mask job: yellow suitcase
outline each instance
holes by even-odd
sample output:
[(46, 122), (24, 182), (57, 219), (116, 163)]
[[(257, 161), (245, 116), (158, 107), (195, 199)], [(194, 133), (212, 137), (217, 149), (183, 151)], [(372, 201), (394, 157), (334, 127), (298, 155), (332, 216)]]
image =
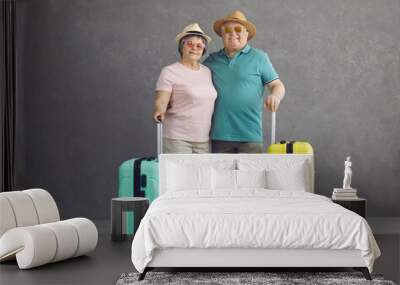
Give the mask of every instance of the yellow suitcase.
[(272, 111), (271, 122), (271, 143), (267, 149), (267, 153), (276, 154), (286, 154), (290, 153), (301, 154), (313, 154), (313, 148), (310, 143), (303, 141), (281, 141), (278, 143), (275, 142), (276, 124), (276, 113)]
[(289, 153), (302, 154), (313, 154), (313, 149), (310, 143), (302, 141), (291, 141), (289, 142), (285, 141), (281, 141), (278, 143), (274, 143), (270, 145), (267, 149), (267, 153), (278, 154), (285, 154)]

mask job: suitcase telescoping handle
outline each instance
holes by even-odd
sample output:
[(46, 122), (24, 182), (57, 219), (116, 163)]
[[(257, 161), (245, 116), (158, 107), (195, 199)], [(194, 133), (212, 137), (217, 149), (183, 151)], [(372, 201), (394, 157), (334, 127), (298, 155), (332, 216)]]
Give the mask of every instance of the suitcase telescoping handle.
[(158, 122), (157, 125), (157, 158), (162, 153), (163, 147), (163, 129), (162, 122)]
[(274, 144), (276, 140), (276, 112), (271, 112), (271, 144)]

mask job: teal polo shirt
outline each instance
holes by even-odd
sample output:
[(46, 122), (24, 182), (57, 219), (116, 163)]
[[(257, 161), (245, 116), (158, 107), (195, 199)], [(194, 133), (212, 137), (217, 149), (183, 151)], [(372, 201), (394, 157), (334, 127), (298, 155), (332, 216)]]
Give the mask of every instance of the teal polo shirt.
[(240, 52), (236, 53), (233, 58), (229, 58), (223, 49), (217, 52), (210, 54), (203, 64), (210, 68), (212, 72), (214, 86), (217, 90), (218, 94), (215, 104), (210, 137), (214, 140), (250, 142), (263, 142), (262, 125), (262, 116), (264, 100), (264, 86), (270, 82), (279, 78), (279, 77), (266, 53), (247, 44)]

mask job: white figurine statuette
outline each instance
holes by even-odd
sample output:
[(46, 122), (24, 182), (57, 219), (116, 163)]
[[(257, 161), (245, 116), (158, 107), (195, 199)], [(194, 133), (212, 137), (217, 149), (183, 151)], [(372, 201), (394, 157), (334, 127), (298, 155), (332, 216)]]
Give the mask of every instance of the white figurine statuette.
[(350, 161), (351, 157), (347, 157), (345, 163), (344, 177), (343, 182), (343, 189), (352, 189), (351, 184), (352, 175), (352, 171), (351, 166), (352, 166), (352, 162)]

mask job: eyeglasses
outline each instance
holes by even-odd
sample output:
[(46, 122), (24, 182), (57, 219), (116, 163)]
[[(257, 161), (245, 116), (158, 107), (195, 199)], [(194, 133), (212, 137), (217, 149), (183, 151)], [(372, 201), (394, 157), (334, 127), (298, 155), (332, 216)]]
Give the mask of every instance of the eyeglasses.
[(233, 27), (224, 27), (224, 31), (226, 34), (233, 33), (235, 31), (237, 33), (241, 33), (243, 30), (244, 29), (240, 26), (234, 26), (236, 27), (231, 28)]
[(188, 41), (184, 43), (191, 49), (194, 48), (198, 50), (200, 50), (204, 49), (204, 45), (201, 43), (194, 44), (192, 41)]

